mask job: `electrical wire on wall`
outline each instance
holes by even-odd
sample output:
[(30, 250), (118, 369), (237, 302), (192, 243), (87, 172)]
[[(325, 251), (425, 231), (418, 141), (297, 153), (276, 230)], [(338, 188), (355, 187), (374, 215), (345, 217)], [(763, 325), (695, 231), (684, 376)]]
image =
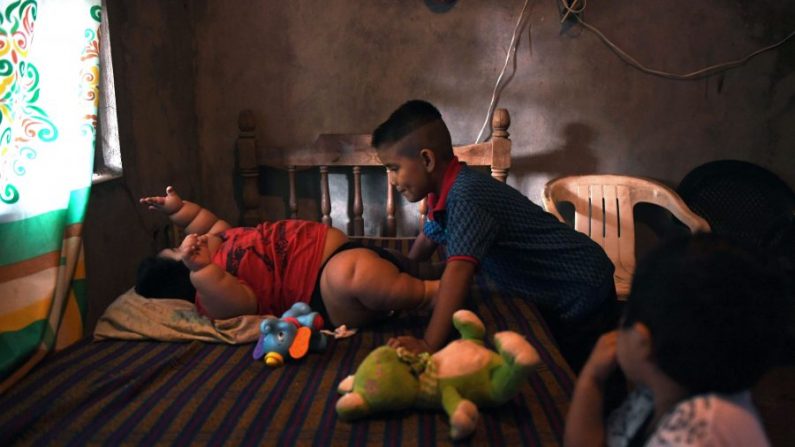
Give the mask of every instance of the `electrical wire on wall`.
[(649, 68), (639, 62), (620, 48), (604, 35), (600, 30), (584, 21), (582, 15), (587, 4), (587, 0), (573, 0), (569, 6), (568, 0), (559, 0), (562, 8), (565, 12), (561, 20), (561, 24), (572, 16), (585, 28), (594, 33), (623, 60), (630, 65), (643, 72), (649, 74), (675, 80), (692, 80), (705, 78), (716, 73), (740, 66), (744, 64), (754, 57), (762, 53), (778, 47), (782, 45), (795, 35), (795, 29), (781, 40), (775, 43), (755, 51), (742, 58), (735, 60), (710, 66), (685, 74), (677, 74)]
[(510, 61), (513, 60), (513, 71), (516, 72), (516, 60), (515, 55), (518, 44), (518, 38), (521, 34), (525, 24), (529, 22), (525, 17), (530, 0), (525, 0), (525, 2), (515, 26), (505, 61), (494, 87), (490, 103), (485, 120), (474, 143), (480, 143), (483, 135), (491, 120), (492, 115), (502, 89), (508, 82), (502, 83), (503, 77)]
[[(635, 68), (645, 73), (673, 80), (693, 80), (700, 79), (743, 65), (757, 55), (781, 46), (795, 35), (795, 29), (781, 40), (775, 43), (757, 50), (740, 59), (713, 65), (689, 73), (681, 74), (667, 72), (647, 67), (624, 51), (609, 39), (597, 28), (581, 19), (587, 5), (587, 0), (558, 0), (564, 13), (561, 19), (561, 24), (573, 16), (582, 26), (595, 34), (624, 61)], [(484, 133), (488, 126), (500, 95), (502, 89), (508, 82), (503, 83), (503, 77), (509, 63), (513, 59), (513, 70), (516, 71), (516, 60), (515, 55), (519, 36), (528, 21), (526, 15), (529, 0), (525, 1), (514, 30), (504, 64), (495, 85), (485, 120), (474, 143), (480, 143)]]

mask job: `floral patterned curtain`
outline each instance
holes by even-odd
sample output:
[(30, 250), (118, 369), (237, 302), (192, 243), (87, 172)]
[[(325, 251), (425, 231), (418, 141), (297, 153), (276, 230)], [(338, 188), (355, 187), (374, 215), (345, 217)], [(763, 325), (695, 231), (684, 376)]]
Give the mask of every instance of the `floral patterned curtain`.
[(0, 394), (28, 371), (49, 352), (69, 345), (83, 336), (86, 310), (81, 232), (91, 184), (98, 101), (100, 0), (0, 0)]

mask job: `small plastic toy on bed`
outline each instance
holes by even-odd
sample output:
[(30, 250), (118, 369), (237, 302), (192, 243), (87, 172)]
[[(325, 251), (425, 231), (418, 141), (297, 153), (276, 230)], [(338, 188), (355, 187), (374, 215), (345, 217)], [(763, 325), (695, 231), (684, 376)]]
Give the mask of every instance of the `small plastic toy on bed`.
[(294, 359), (303, 358), (309, 351), (321, 351), (325, 349), (327, 344), (327, 335), (321, 332), (324, 324), (322, 316), (317, 312), (313, 311), (307, 303), (297, 302), (279, 318), (267, 317), (260, 324), (260, 335), (253, 352), (253, 359), (258, 360), (262, 359), (268, 366), (275, 367), (282, 366), (287, 358)]

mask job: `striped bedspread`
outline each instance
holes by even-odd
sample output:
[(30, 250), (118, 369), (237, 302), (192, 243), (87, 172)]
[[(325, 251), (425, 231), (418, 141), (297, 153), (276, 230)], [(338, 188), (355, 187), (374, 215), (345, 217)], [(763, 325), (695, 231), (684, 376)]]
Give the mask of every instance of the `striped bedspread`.
[[(354, 370), (368, 352), (385, 343), (390, 336), (408, 334), (421, 337), (428, 315), (402, 315), (350, 338), (333, 340), (326, 350), (274, 369), (251, 358), (253, 345), (236, 346), (198, 342), (170, 343), (147, 341), (98, 341), (84, 340), (46, 359), (30, 374), (0, 398), (0, 445), (27, 444), (83, 445), (100, 443), (107, 445), (131, 444), (252, 445), (450, 445), (449, 426), (443, 411), (415, 410), (376, 416), (350, 424), (337, 419), (334, 407), (338, 397), (336, 385)], [(463, 445), (560, 445), (562, 438), (564, 418), (573, 389), (573, 376), (557, 350), (535, 308), (522, 299), (491, 292), (484, 279), (479, 279), (468, 302), (485, 323), (489, 337), (499, 330), (511, 329), (525, 335), (540, 353), (544, 364), (532, 374), (515, 399), (497, 409), (483, 409), (475, 434)], [(401, 249), (400, 241), (391, 241), (386, 245)]]

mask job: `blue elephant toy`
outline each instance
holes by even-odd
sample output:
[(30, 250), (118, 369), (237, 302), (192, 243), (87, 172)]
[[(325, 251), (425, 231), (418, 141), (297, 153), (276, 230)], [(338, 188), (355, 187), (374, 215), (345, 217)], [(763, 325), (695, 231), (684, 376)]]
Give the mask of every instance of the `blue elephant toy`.
[(279, 318), (270, 317), (263, 320), (260, 324), (260, 336), (253, 352), (253, 359), (258, 360), (263, 359), (268, 366), (275, 367), (282, 366), (286, 358), (299, 359), (306, 355), (310, 350), (317, 351), (325, 349), (327, 342), (326, 335), (320, 332), (324, 324), (322, 316), (317, 312), (313, 311), (307, 303), (297, 302)]

